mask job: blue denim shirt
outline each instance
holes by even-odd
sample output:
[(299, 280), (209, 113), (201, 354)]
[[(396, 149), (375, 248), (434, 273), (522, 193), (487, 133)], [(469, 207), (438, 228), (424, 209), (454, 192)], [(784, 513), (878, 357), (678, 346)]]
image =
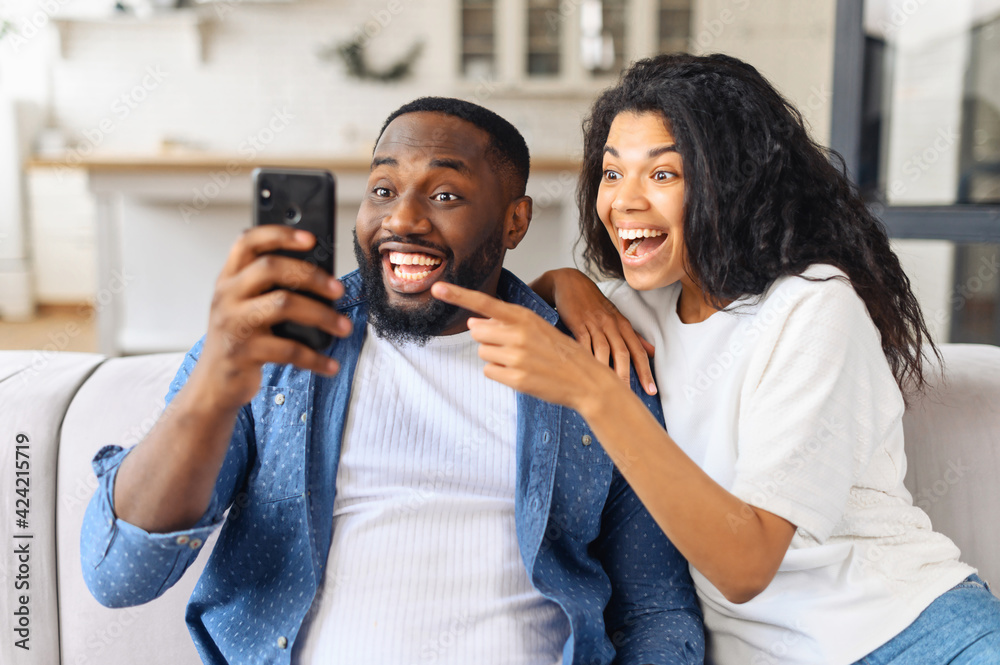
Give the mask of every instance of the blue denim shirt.
[[(149, 533), (115, 517), (112, 490), (119, 465), (128, 451), (116, 446), (103, 447), (92, 461), (100, 483), (88, 506), (80, 537), (83, 575), (93, 595), (107, 607), (131, 606), (155, 599), (178, 580), (197, 555), (209, 534), (222, 523), (218, 540), (187, 606), (186, 621), (204, 663), (289, 663), (293, 645), (322, 580), (331, 542), (335, 481), (354, 372), (367, 329), (367, 305), (361, 294), (361, 278), (356, 271), (342, 279), (347, 293), (335, 306), (354, 322), (353, 334), (325, 351), (341, 363), (338, 375), (328, 378), (287, 365), (265, 364), (260, 392), (239, 412), (229, 447), (207, 511), (193, 528), (170, 533)], [(686, 562), (657, 526), (576, 412), (518, 393), (515, 517), (520, 554), (533, 585), (566, 612), (572, 633), (562, 652), (565, 665), (703, 663), (704, 629)], [(555, 324), (555, 312), (512, 274), (504, 271), (497, 296), (528, 307)], [(168, 390), (168, 404), (185, 383), (200, 354), (204, 338), (190, 350)], [(633, 374), (633, 389), (663, 423), (659, 400), (646, 398)]]

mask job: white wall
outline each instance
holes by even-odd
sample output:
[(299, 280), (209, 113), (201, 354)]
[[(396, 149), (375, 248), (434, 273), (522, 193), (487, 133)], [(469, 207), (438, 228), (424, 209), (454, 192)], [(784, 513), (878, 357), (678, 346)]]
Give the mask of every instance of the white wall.
[(698, 0), (693, 21), (692, 38), (695, 53), (722, 52), (741, 58), (753, 65), (801, 111), (815, 139), (824, 145), (829, 141), (831, 114), (836, 0)]

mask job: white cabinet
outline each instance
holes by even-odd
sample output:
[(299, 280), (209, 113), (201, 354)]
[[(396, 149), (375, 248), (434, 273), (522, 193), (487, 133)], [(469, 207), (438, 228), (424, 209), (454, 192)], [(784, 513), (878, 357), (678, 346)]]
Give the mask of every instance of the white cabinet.
[(29, 247), (33, 262), (36, 298), (39, 302), (53, 304), (92, 301), (96, 292), (95, 213), (93, 198), (87, 187), (87, 173), (81, 169), (57, 168), (29, 168), (27, 181), (30, 216)]

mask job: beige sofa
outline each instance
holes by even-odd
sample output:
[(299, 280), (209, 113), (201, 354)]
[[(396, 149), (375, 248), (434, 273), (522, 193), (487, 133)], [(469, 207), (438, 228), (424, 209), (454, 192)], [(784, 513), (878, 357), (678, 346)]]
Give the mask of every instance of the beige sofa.
[[(104, 444), (133, 445), (151, 428), (163, 406), (163, 396), (184, 354), (163, 354), (110, 359), (94, 354), (1, 351), (0, 356), (0, 554), (0, 664), (76, 665), (105, 664), (177, 665), (199, 662), (184, 625), (184, 607), (206, 558), (204, 553), (180, 582), (154, 602), (135, 608), (113, 610), (100, 606), (87, 591), (79, 567), (79, 533), (84, 510), (96, 483), (89, 463), (94, 452)], [(962, 549), (965, 560), (979, 567), (982, 577), (1000, 582), (1000, 393), (1000, 347), (972, 345), (944, 345), (948, 377), (908, 410), (905, 425), (909, 465), (906, 479), (915, 501), (929, 513), (936, 528), (952, 537)], [(16, 502), (27, 483), (28, 512)], [(28, 651), (16, 646), (27, 635)], [(22, 620), (27, 625), (24, 633), (15, 632)], [(17, 482), (19, 469), (30, 480)], [(19, 518), (27, 521), (27, 528), (18, 527)]]

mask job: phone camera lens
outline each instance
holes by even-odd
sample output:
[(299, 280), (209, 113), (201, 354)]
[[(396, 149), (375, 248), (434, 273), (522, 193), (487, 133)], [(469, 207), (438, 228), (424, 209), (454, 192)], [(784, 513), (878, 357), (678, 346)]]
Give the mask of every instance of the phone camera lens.
[(293, 224), (297, 224), (301, 219), (301, 210), (295, 205), (290, 205), (285, 211), (285, 218), (288, 223)]
[(270, 211), (274, 204), (274, 191), (272, 186), (268, 180), (262, 180), (258, 186), (258, 195), (259, 199), (258, 204), (261, 210)]

